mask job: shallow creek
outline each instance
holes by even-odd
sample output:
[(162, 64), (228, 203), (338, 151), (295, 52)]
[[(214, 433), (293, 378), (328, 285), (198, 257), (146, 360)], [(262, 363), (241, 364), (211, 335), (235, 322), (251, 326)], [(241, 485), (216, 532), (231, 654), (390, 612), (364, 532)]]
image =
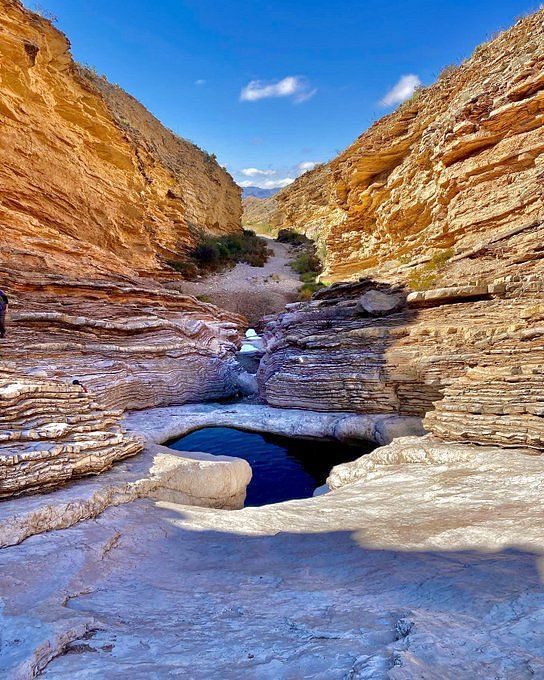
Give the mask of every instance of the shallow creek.
[(247, 489), (246, 506), (259, 506), (283, 501), (310, 497), (316, 488), (324, 484), (331, 469), (336, 465), (353, 460), (374, 449), (377, 445), (370, 443), (359, 443), (356, 447), (335, 441), (302, 439), (247, 432), (231, 428), (221, 427), (208, 427), (193, 432), (168, 444), (169, 447), (181, 451), (204, 452), (219, 455), (227, 455), (245, 459), (251, 465), (253, 477)]

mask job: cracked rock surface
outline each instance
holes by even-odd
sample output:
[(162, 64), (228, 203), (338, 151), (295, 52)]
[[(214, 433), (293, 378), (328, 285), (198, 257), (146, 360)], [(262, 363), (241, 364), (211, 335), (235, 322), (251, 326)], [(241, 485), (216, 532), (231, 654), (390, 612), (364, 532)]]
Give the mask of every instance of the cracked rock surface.
[(303, 678), (425, 678), (492, 677), (513, 679), (538, 677), (544, 673), (544, 592), (542, 576), (544, 550), (542, 457), (460, 445), (457, 456), (441, 457), (429, 441), (408, 438), (368, 454), (365, 472), (344, 479), (339, 489), (314, 499), (228, 512), (142, 499), (106, 510), (94, 520), (29, 538), (21, 544), (0, 550), (3, 646), (0, 656), (0, 673), (7, 678), (26, 678), (41, 669), (47, 678)]

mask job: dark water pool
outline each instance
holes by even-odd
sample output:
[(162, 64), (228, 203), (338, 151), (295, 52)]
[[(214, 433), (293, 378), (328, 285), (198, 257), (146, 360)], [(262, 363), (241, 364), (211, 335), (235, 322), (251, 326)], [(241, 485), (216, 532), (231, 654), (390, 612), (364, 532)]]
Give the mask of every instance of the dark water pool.
[(314, 490), (325, 482), (328, 475), (333, 466), (353, 460), (376, 448), (372, 443), (351, 446), (332, 441), (297, 439), (265, 434), (251, 433), (229, 428), (214, 427), (198, 430), (168, 444), (171, 448), (181, 451), (197, 451), (220, 455), (228, 455), (246, 459), (253, 469), (253, 478), (247, 489), (246, 506), (256, 506), (312, 496)]

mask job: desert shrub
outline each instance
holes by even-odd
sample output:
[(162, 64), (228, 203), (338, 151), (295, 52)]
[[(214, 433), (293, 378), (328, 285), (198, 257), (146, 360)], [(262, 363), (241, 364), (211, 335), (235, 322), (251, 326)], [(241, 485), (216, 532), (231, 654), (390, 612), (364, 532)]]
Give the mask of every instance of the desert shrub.
[(301, 286), (298, 292), (298, 299), (301, 301), (305, 301), (310, 299), (314, 293), (321, 289), (325, 287), (325, 285), (319, 282), (313, 281), (314, 282), (305, 283)]
[(453, 248), (448, 248), (443, 250), (438, 251), (431, 257), (430, 261), (430, 265), (435, 268), (442, 267), (454, 254)]
[(308, 271), (310, 272), (305, 272), (301, 273), (299, 277), (302, 282), (305, 283), (312, 283), (315, 281), (316, 277), (316, 272), (314, 271)]
[(201, 295), (197, 295), (196, 297), (199, 301), (207, 303), (212, 303), (212, 299), (209, 295), (203, 294), (199, 294)]
[(44, 8), (38, 3), (34, 3), (34, 4), (30, 6), (30, 10), (51, 22), (52, 23), (58, 23), (58, 17), (48, 10)]
[(194, 279), (201, 273), (211, 273), (232, 267), (239, 262), (244, 262), (254, 266), (263, 266), (266, 262), (271, 253), (265, 241), (258, 237), (253, 231), (245, 230), (241, 233), (232, 234), (216, 237), (205, 235), (201, 235), (197, 243), (187, 254), (184, 259), (176, 259), (168, 260), (166, 264), (187, 279)]
[(219, 245), (212, 239), (205, 239), (198, 244), (191, 252), (191, 256), (194, 261), (203, 268), (214, 268), (219, 262), (222, 256)]
[(397, 110), (400, 111), (409, 108), (416, 103), (420, 99), (425, 88), (421, 85), (416, 88), (411, 96), (402, 103), (399, 106)]
[(402, 265), (405, 265), (410, 263), (413, 257), (412, 253), (405, 253), (397, 257), (397, 261)]
[(278, 235), (278, 240), (284, 242), (289, 243), (295, 247), (298, 254), (291, 263), (292, 269), (299, 274), (299, 277), (302, 284), (298, 292), (298, 299), (302, 301), (309, 300), (315, 292), (325, 286), (316, 280), (322, 270), (322, 265), (317, 253), (317, 248), (313, 241), (304, 235), (286, 229), (280, 231)]
[(198, 276), (199, 270), (197, 266), (194, 262), (187, 260), (169, 260), (165, 263), (174, 270), (182, 275), (186, 279), (190, 280), (195, 278)]
[(429, 271), (422, 267), (422, 268), (412, 271), (408, 277), (408, 281), (410, 286), (413, 290), (420, 291), (431, 289), (436, 282), (438, 276), (436, 272)]
[(411, 272), (408, 277), (408, 281), (412, 289), (417, 290), (427, 290), (433, 287), (436, 283), (439, 277), (440, 272), (444, 267), (448, 260), (453, 256), (454, 252), (453, 248), (448, 248), (437, 252), (436, 251), (427, 263)]
[(301, 275), (312, 273), (317, 276), (321, 271), (321, 262), (315, 253), (309, 250), (305, 250), (296, 257), (291, 264), (292, 269)]
[(277, 242), (286, 243), (292, 245), (303, 245), (310, 244), (313, 242), (308, 237), (293, 230), (289, 229), (280, 229), (276, 238)]
[(444, 66), (440, 72), (439, 71), (438, 79), (442, 79), (446, 78), (450, 76), (457, 70), (457, 66), (454, 64)]

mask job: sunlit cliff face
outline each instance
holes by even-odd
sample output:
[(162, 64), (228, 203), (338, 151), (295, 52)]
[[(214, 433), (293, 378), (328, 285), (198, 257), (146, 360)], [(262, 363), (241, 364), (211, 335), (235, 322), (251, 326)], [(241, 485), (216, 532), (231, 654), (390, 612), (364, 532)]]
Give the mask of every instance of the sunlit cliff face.
[(0, 142), (0, 181), (2, 188), (0, 255), (14, 266), (69, 274), (108, 275), (139, 270), (155, 270), (195, 241), (197, 231), (223, 233), (240, 229), (240, 192), (230, 176), (218, 166), (214, 158), (165, 129), (142, 105), (121, 90), (73, 62), (66, 37), (44, 19), (25, 10), (15, 0), (0, 0), (1, 59), (0, 108), (2, 131)]
[(325, 263), (325, 279), (335, 281), (369, 275), (413, 282), (416, 289), (422, 280), (461, 282), (476, 276), (516, 273), (519, 261), (525, 261), (526, 270), (542, 271), (542, 259), (539, 255), (544, 211), (542, 184), (544, 157), (541, 143), (544, 123), (544, 10), (524, 19), (494, 40), (477, 48), (472, 57), (456, 69), (447, 69), (434, 86), (419, 90), (394, 113), (377, 122), (336, 159), (307, 173), (276, 195), (269, 205), (268, 221), (277, 228), (288, 227), (305, 233), (319, 243), (319, 252)]

